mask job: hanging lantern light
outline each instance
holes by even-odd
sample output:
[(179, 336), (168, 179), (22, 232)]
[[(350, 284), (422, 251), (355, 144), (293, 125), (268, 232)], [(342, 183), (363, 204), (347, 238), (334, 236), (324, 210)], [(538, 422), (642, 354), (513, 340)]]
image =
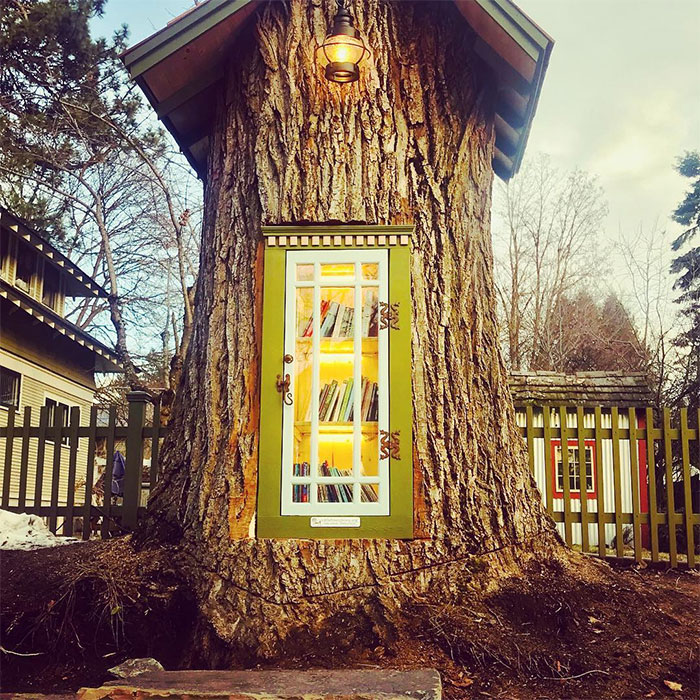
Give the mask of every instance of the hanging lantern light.
[(352, 17), (345, 5), (345, 0), (337, 0), (338, 10), (334, 19), (333, 27), (320, 48), (326, 61), (325, 76), (328, 80), (339, 83), (347, 83), (357, 81), (360, 74), (358, 65), (365, 55), (369, 53), (359, 33), (354, 27)]

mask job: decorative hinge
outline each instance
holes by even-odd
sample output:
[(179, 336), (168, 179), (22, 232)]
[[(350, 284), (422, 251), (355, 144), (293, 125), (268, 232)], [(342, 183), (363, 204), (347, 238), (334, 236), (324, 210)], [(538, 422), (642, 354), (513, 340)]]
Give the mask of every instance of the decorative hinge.
[(400, 306), (399, 302), (394, 303), (380, 302), (379, 304), (380, 330), (388, 329), (399, 330), (399, 310)]
[(380, 458), (381, 460), (389, 458), (396, 460), (400, 460), (400, 432), (399, 430), (391, 432), (382, 430), (380, 432)]

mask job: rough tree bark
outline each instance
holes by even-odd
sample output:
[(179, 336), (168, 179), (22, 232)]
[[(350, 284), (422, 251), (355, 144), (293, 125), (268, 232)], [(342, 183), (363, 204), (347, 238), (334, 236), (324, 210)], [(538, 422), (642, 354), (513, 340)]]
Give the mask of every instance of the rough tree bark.
[[(482, 592), (535, 556), (565, 555), (529, 475), (518, 434), (498, 346), (490, 232), (494, 83), (472, 53), (474, 36), (453, 3), (355, 2), (352, 9), (372, 51), (355, 86), (336, 86), (324, 80), (314, 57), (314, 46), (323, 39), (336, 6), (331, 0), (291, 0), (264, 5), (233, 55), (220, 97), (207, 178), (201, 264), (196, 296), (194, 330), (163, 456), (167, 468), (150, 504), (151, 529), (170, 533), (177, 543), (177, 561), (197, 593), (201, 614), (199, 653), (212, 664), (227, 664), (226, 649), (268, 658), (333, 639), (355, 644), (391, 638), (399, 627), (401, 605), (429, 591), (448, 597), (465, 585)], [(370, 540), (255, 540), (263, 263), (262, 225), (294, 222), (415, 223), (412, 247), (414, 456), (417, 539), (410, 541)]]

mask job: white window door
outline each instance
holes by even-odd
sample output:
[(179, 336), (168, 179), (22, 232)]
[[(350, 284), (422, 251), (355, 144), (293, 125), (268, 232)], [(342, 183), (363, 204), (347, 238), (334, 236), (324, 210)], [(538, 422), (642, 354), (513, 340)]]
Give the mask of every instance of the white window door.
[(290, 381), (283, 412), (283, 450), (281, 515), (389, 515), (389, 458), (381, 459), (380, 440), (383, 431), (389, 431), (388, 378), (388, 330), (381, 330), (380, 305), (388, 302), (388, 255), (386, 250), (306, 250), (287, 252), (285, 315), (285, 373), (289, 373)]

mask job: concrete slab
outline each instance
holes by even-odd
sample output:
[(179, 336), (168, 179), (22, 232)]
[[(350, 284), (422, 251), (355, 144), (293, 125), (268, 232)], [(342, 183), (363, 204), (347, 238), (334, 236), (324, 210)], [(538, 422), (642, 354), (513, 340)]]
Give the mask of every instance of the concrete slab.
[(78, 692), (78, 700), (146, 700), (150, 698), (185, 698), (192, 700), (442, 700), (440, 674), (432, 669), (410, 670), (364, 669), (359, 670), (318, 670), (304, 671), (282, 670), (240, 671), (176, 671), (148, 672), (133, 678), (110, 682), (99, 688), (85, 688)]

